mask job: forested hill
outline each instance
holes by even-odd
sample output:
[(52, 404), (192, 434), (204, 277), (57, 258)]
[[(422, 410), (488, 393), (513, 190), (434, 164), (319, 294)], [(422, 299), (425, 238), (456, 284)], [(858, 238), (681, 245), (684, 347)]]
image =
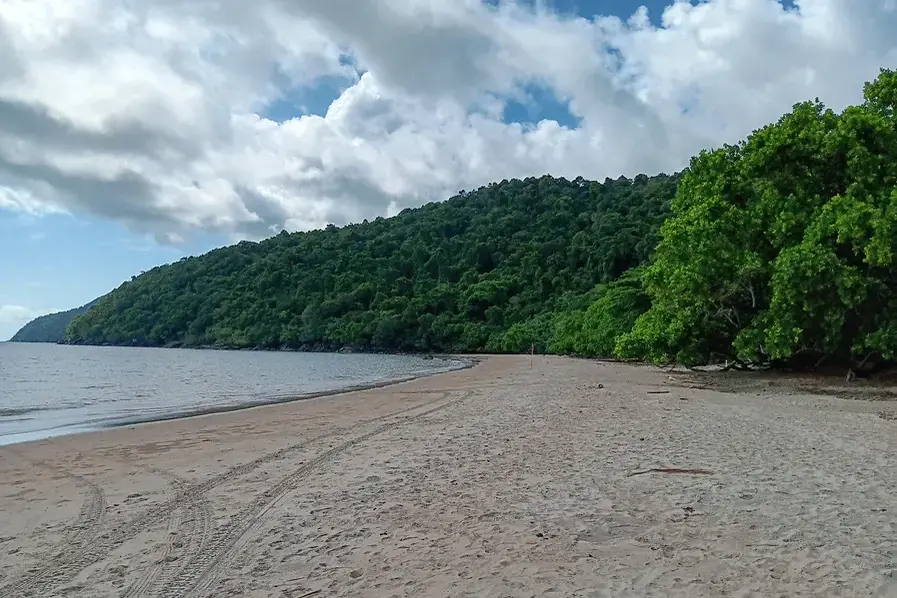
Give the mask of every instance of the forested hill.
[(119, 287), (69, 326), (65, 340), (72, 343), (165, 346), (201, 346), (320, 349), (349, 346), (361, 349), (447, 351), (517, 351), (529, 348), (534, 336), (520, 327), (536, 326), (553, 312), (586, 307), (597, 283), (614, 280), (623, 272), (646, 261), (657, 242), (658, 228), (666, 217), (680, 177), (640, 175), (633, 180), (622, 178), (601, 183), (545, 177), (505, 181), (384, 219), (325, 230), (280, 235), (259, 243), (245, 242), (153, 269)]
[(260, 244), (244, 243), (156, 269), (122, 286), (71, 323), (66, 336), (70, 342), (318, 348), (355, 347), (394, 350), (468, 351), (524, 351), (534, 342), (541, 351), (692, 364), (724, 359), (744, 364), (848, 364), (858, 368), (897, 362), (897, 72), (885, 69), (863, 88), (863, 102), (836, 114), (818, 100), (796, 104), (790, 112), (735, 144), (699, 153), (680, 176), (635, 177), (599, 184), (546, 177), (494, 184), (442, 203), (409, 210), (392, 219), (274, 238)]
[(90, 307), (97, 303), (99, 298), (83, 306), (69, 310), (46, 315), (36, 318), (21, 328), (12, 338), (9, 342), (32, 342), (55, 343), (63, 340), (67, 328), (75, 317), (87, 312)]

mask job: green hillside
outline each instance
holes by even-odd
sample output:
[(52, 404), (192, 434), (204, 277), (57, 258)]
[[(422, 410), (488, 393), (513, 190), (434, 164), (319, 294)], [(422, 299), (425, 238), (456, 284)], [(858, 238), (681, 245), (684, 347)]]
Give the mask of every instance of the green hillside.
[(73, 321), (66, 335), (67, 342), (163, 346), (203, 346), (320, 349), (348, 346), (367, 349), (447, 351), (518, 351), (537, 340), (546, 347), (548, 331), (536, 340), (519, 328), (556, 311), (586, 305), (597, 283), (614, 280), (625, 271), (647, 260), (657, 240), (657, 230), (667, 215), (679, 176), (639, 176), (632, 180), (622, 178), (601, 184), (579, 179), (571, 181), (549, 177), (505, 181), (376, 221), (303, 233), (282, 234), (259, 243), (245, 242), (148, 271), (101, 299), (93, 309)]
[(83, 314), (100, 299), (96, 299), (86, 305), (66, 311), (50, 314), (36, 318), (20, 329), (9, 342), (31, 342), (54, 343), (63, 341), (66, 329), (75, 317)]
[(825, 363), (864, 365), (897, 361), (897, 73), (885, 70), (864, 88), (864, 101), (837, 114), (817, 100), (795, 105), (792, 111), (738, 143), (699, 153), (681, 175), (609, 180), (602, 184), (550, 178), (505, 181), (375, 222), (276, 237), (260, 243), (243, 243), (153, 270), (120, 287), (70, 324), (65, 339), (75, 343), (329, 349), (346, 345), (368, 349), (448, 351), (524, 351), (535, 341), (538, 350), (692, 364), (724, 359), (744, 363), (818, 365)]

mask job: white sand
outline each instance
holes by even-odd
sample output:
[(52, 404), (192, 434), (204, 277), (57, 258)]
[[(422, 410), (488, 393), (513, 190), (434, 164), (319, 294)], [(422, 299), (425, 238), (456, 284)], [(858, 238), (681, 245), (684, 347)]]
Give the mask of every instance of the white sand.
[[(468, 370), (361, 393), (107, 431), (0, 449), (0, 596), (252, 597), (351, 596), (897, 596), (897, 422), (878, 415), (893, 413), (892, 403), (844, 400), (746, 384), (741, 394), (682, 386), (683, 378), (650, 368), (542, 357), (530, 371), (528, 357), (498, 357)], [(632, 472), (665, 467), (707, 469), (710, 475)]]

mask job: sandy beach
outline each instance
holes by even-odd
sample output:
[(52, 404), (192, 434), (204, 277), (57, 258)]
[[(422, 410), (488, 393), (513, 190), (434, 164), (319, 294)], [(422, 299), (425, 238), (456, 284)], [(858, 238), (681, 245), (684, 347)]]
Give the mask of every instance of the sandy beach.
[(470, 596), (897, 596), (897, 409), (885, 394), (852, 385), (853, 400), (839, 398), (839, 385), (808, 387), (760, 376), (699, 376), (639, 366), (538, 356), (531, 370), (528, 357), (490, 357), (475, 368), (349, 394), (0, 447), (0, 597), (199, 597)]

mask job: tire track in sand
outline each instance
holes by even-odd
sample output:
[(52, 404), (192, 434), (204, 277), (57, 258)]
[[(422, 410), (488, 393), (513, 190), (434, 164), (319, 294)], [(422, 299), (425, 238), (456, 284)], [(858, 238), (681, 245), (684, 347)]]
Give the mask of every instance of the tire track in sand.
[(335, 457), (372, 438), (398, 427), (455, 405), (470, 397), (473, 392), (467, 392), (461, 396), (416, 414), (402, 417), (398, 420), (386, 423), (366, 433), (351, 439), (324, 452), (286, 475), (233, 516), (228, 524), (215, 530), (206, 550), (195, 552), (192, 560), (181, 568), (180, 574), (172, 577), (171, 583), (155, 596), (159, 598), (192, 598), (209, 589), (233, 556), (258, 529), (266, 513), (286, 495), (297, 489), (306, 474), (331, 460)]
[(140, 578), (121, 594), (121, 598), (136, 598), (142, 596), (157, 596), (159, 588), (167, 586), (171, 577), (179, 573), (184, 564), (178, 565), (178, 561), (185, 564), (188, 560), (177, 553), (183, 549), (189, 552), (205, 550), (211, 526), (211, 509), (208, 501), (201, 500), (176, 509), (169, 523), (168, 532), (168, 540), (160, 557), (155, 563), (144, 571)]
[[(424, 403), (345, 426), (284, 448), (231, 468), (203, 482), (191, 484), (173, 498), (151, 508), (132, 519), (119, 525), (96, 537), (92, 541), (64, 547), (62, 551), (47, 557), (38, 571), (32, 571), (0, 587), (0, 596), (42, 596), (77, 576), (81, 571), (107, 557), (113, 550), (138, 534), (150, 529), (159, 524), (160, 520), (167, 520), (176, 509), (184, 509), (203, 498), (204, 494), (212, 489), (225, 484), (263, 465), (283, 458), (329, 437), (431, 405), (445, 397), (447, 393), (433, 391), (440, 396)], [(184, 542), (192, 554), (198, 545), (203, 546), (203, 539), (210, 534), (199, 525)]]
[[(133, 583), (121, 594), (121, 598), (135, 598), (139, 596), (154, 596), (156, 588), (166, 584), (167, 578), (162, 575), (165, 564), (178, 559), (177, 551), (185, 546), (191, 547), (195, 539), (207, 536), (211, 521), (211, 506), (203, 496), (196, 500), (174, 509), (168, 521), (167, 537), (160, 557), (153, 565), (145, 569), (137, 581)], [(182, 493), (188, 489), (190, 485), (188, 481), (171, 473), (158, 470), (159, 474), (170, 478), (176, 493)], [(200, 544), (195, 548), (200, 551), (204, 546)]]
[(107, 503), (105, 494), (101, 487), (84, 476), (76, 474), (62, 467), (50, 464), (45, 461), (31, 459), (10, 447), (5, 447), (6, 451), (29, 463), (64, 476), (74, 481), (86, 490), (86, 495), (78, 514), (74, 521), (66, 525), (59, 543), (44, 553), (38, 555), (34, 558), (39, 564), (55, 558), (73, 547), (83, 547), (95, 537), (104, 522), (107, 509)]
[(78, 516), (65, 535), (64, 543), (69, 546), (81, 546), (93, 539), (104, 523), (107, 507), (105, 494), (100, 486), (92, 482), (83, 476), (78, 475), (59, 469), (58, 471), (80, 483), (87, 490), (88, 495), (83, 504)]

